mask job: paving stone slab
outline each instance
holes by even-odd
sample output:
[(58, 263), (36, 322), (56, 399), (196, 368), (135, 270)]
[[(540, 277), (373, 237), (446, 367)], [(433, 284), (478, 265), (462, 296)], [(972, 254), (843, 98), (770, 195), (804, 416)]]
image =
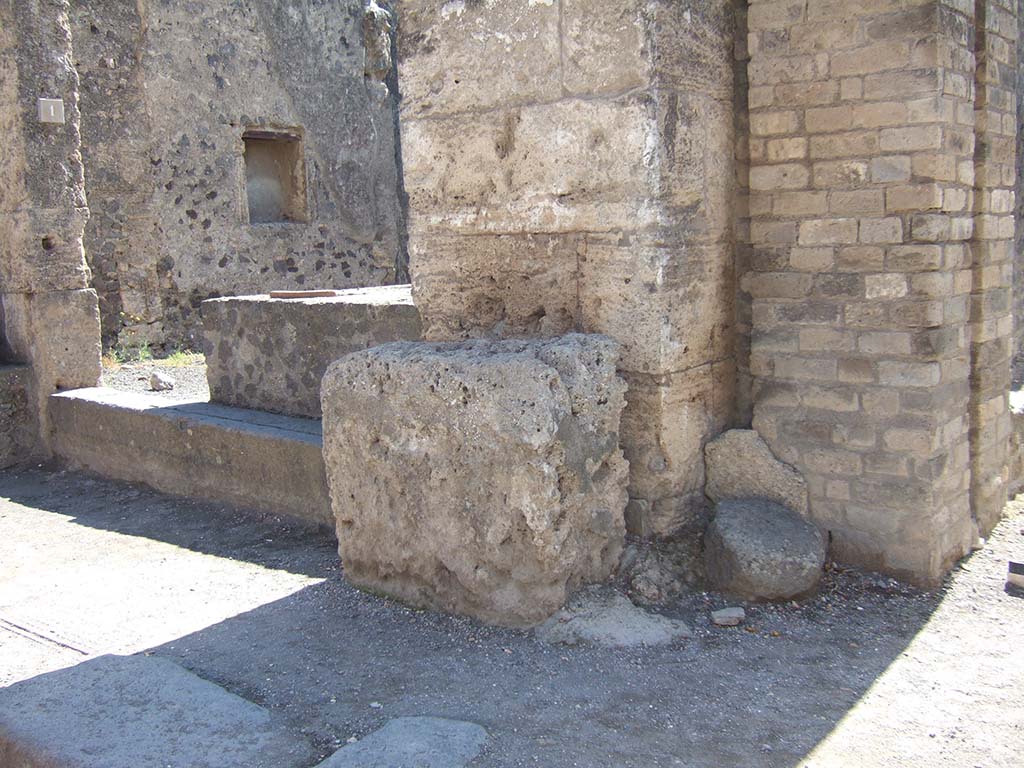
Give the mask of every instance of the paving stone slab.
[(392, 720), (382, 728), (359, 741), (343, 748), (321, 763), (317, 768), (463, 768), (478, 756), (489, 738), (485, 729), (476, 723), (429, 717), (406, 717)]
[(22, 768), (306, 768), (316, 757), (311, 746), (276, 723), (267, 710), (191, 673), (169, 661), (157, 657), (108, 655), (91, 659), (73, 667), (38, 676), (0, 690), (0, 765)]

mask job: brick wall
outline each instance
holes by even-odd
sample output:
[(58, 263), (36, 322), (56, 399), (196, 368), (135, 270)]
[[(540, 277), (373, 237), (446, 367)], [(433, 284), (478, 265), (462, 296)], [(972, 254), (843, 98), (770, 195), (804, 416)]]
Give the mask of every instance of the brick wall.
[[(1007, 237), (1012, 237), (1011, 207), (1013, 129), (1000, 115), (998, 134), (992, 132), (986, 92), (998, 96), (996, 83), (975, 89), (975, 45), (1006, 67), (1013, 63), (1016, 21), (1009, 8), (990, 4), (977, 36), (974, 3), (878, 1), (754, 2), (749, 7), (751, 263), (742, 285), (752, 298), (752, 353), (754, 423), (781, 458), (797, 466), (809, 480), (813, 516), (830, 531), (837, 557), (930, 582), (968, 548), (985, 515), (971, 499), (999, 468), (1008, 370), (1003, 360), (1010, 329), (1002, 303), (1009, 285)], [(980, 67), (978, 78), (997, 77)], [(980, 143), (975, 151), (976, 108)]]

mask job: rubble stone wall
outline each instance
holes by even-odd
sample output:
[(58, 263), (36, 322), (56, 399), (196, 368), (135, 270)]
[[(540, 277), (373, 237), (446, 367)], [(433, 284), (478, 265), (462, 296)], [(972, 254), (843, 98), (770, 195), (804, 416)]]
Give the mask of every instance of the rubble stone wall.
[(807, 477), (813, 518), (831, 533), (834, 553), (842, 559), (932, 582), (986, 530), (1005, 490), (1005, 393), (1008, 383), (1015, 123), (1016, 16), (1008, 3), (863, 1), (851, 4), (820, 0), (809, 3), (754, 0), (749, 6), (750, 206), (753, 255), (742, 286), (752, 298), (753, 423), (779, 457), (797, 467)]
[(735, 380), (734, 171), (734, 9), (732, 0), (688, 4), (661, 0), (574, 0), (483, 3), (404, 0), (395, 5), (401, 19), (398, 44), (403, 162), (409, 202), (409, 248), (414, 294), (429, 339), (553, 335), (572, 329), (608, 334), (623, 346), (619, 369), (629, 385), (622, 429), (623, 445), (631, 466), (628, 524), (632, 532), (657, 536), (700, 524), (705, 518), (703, 442), (732, 422)]
[[(197, 346), (200, 301), (215, 296), (259, 293), (274, 289), (357, 287), (395, 282), (396, 272), (403, 269), (393, 97), (385, 82), (391, 73), (390, 38), (373, 17), (365, 18), (362, 0), (308, 4), (282, 3), (275, 0), (213, 1), (204, 2), (74, 2), (71, 14), (77, 67), (82, 83), (82, 129), (86, 184), (93, 214), (86, 229), (85, 246), (100, 296), (105, 342), (109, 345)], [(247, 209), (243, 132), (252, 129), (284, 129), (300, 136), (305, 162), (308, 220), (250, 224)]]

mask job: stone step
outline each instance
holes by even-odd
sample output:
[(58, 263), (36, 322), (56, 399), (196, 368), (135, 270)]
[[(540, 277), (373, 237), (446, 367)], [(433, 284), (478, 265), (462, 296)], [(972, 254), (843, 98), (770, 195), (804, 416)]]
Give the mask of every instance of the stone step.
[(72, 464), (111, 478), (146, 484), (160, 491), (181, 496), (218, 501), (290, 517), (334, 529), (322, 455), (321, 421), (280, 415), (198, 401), (172, 401), (156, 395), (120, 391), (103, 387), (67, 391), (51, 396), (50, 407), (56, 455)]

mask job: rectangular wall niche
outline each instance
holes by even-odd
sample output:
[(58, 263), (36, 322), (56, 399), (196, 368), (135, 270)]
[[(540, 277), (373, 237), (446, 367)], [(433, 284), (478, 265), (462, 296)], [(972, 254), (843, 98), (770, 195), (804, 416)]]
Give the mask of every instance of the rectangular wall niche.
[(280, 223), (308, 221), (305, 167), (303, 145), (300, 130), (289, 130), (249, 129), (243, 135), (249, 223)]

